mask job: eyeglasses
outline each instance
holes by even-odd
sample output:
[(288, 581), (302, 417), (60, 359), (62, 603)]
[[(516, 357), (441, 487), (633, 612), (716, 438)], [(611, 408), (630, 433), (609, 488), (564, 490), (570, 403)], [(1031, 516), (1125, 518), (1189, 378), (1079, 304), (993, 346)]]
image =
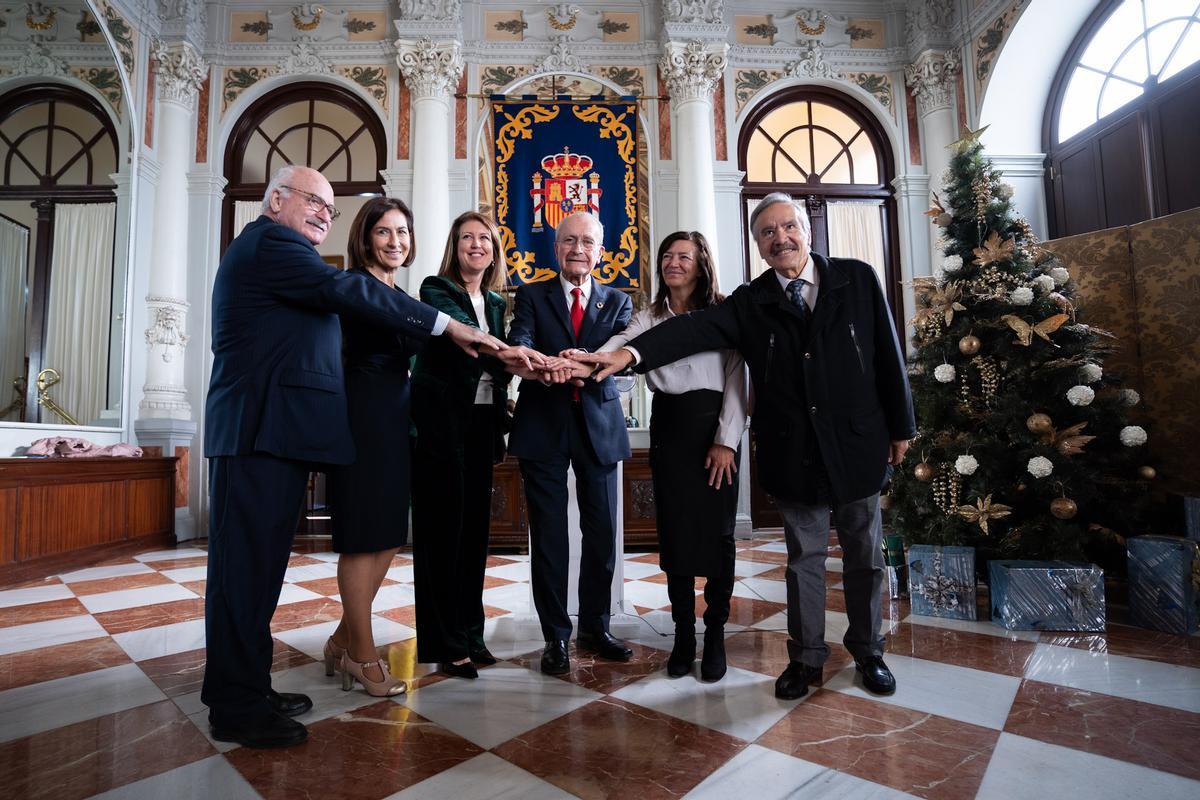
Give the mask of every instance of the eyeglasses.
[(309, 192), (303, 191), (287, 185), (280, 185), (280, 188), (295, 192), (303, 196), (310, 211), (317, 213), (324, 210), (329, 213), (331, 220), (335, 220), (339, 218), (341, 214), (332, 204), (328, 203), (318, 196)]

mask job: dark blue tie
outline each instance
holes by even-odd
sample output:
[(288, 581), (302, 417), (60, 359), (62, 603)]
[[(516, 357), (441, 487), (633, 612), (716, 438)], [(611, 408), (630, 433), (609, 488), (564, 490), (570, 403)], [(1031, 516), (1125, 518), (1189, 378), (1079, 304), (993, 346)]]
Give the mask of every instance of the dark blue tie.
[(802, 292), (803, 286), (809, 281), (799, 278), (790, 281), (787, 286), (786, 293), (790, 301), (793, 303), (800, 315), (806, 323), (810, 321), (812, 312), (804, 298)]

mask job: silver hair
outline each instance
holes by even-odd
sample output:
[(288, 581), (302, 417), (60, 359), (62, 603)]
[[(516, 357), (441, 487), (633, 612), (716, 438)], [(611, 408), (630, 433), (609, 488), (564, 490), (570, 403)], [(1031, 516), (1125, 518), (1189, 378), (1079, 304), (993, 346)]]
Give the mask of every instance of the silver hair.
[(773, 192), (764, 197), (755, 208), (750, 217), (749, 224), (751, 235), (754, 236), (755, 228), (755, 223), (759, 215), (770, 206), (781, 203), (790, 203), (794, 208), (803, 234), (806, 239), (811, 238), (811, 227), (804, 202), (796, 199), (784, 192)]
[(279, 168), (272, 176), (266, 189), (262, 202), (262, 213), (266, 214), (270, 214), (270, 199), (273, 192), (278, 191), (285, 192), (289, 191), (283, 185), (291, 182), (300, 166), (290, 164)]
[[(598, 232), (598, 242), (603, 246), (604, 238), (604, 227), (599, 217), (596, 215), (589, 212), (581, 212), (586, 214), (592, 221)], [(555, 241), (557, 244), (559, 237), (559, 231), (561, 227), (561, 222), (555, 233)]]

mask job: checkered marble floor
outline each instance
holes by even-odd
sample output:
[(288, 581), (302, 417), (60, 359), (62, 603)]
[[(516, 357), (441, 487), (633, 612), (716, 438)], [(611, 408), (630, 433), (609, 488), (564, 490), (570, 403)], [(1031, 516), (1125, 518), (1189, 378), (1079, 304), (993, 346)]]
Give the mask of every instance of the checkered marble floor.
[(179, 546), (0, 589), (0, 785), (8, 798), (224, 798), (606, 798), (988, 797), (1200, 798), (1200, 641), (1113, 624), (1105, 635), (1008, 632), (987, 622), (955, 622), (909, 615), (906, 602), (885, 603), (889, 664), (899, 680), (896, 695), (881, 699), (864, 692), (840, 640), (846, 624), (836, 547), (829, 559), (827, 633), (833, 650), (821, 687), (799, 701), (778, 701), (772, 694), (774, 677), (787, 665), (783, 542), (769, 537), (738, 542), (735, 597), (726, 636), (730, 670), (715, 684), (664, 675), (672, 633), (665, 582), (654, 554), (628, 554), (623, 562), (628, 614), (613, 619), (614, 631), (635, 645), (632, 662), (617, 664), (574, 657), (569, 675), (551, 678), (537, 671), (542, 643), (530, 606), (527, 556), (491, 556), (485, 592), (488, 646), (504, 660), (472, 681), (442, 678), (416, 662), (411, 558), (399, 555), (375, 604), (375, 636), (392, 671), (413, 681), (407, 698), (379, 701), (324, 676), (319, 653), (340, 614), (333, 553), (295, 554), (274, 622), (274, 688), (312, 695), (308, 743), (288, 750), (257, 751), (210, 741), (199, 691), (204, 660), (203, 601), (206, 555), (202, 547)]

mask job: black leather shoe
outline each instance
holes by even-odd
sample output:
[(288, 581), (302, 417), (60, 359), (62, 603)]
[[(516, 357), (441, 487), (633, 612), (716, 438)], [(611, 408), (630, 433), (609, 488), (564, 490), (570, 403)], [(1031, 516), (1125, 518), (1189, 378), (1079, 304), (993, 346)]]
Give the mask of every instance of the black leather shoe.
[(471, 650), (469, 653), (470, 660), (476, 665), (481, 666), (489, 666), (498, 663), (498, 660), (485, 646), (477, 650)]
[(860, 660), (856, 660), (856, 670), (863, 675), (863, 684), (866, 689), (874, 694), (885, 695), (894, 694), (896, 687), (896, 681), (894, 676), (884, 663), (881, 656), (871, 656)]
[(703, 681), (710, 682), (718, 681), (726, 675), (727, 668), (724, 644), (724, 633), (723, 628), (706, 629), (704, 640), (704, 644), (700, 670), (700, 676)]
[(447, 676), (469, 679), (476, 679), (478, 676), (478, 672), (474, 664), (470, 661), (464, 663), (458, 664), (451, 662), (444, 662), (439, 664), (439, 671)]
[(822, 674), (821, 668), (792, 661), (776, 681), (775, 688), (775, 694), (777, 698), (788, 700), (797, 699), (807, 694), (809, 685), (820, 681)]
[(547, 642), (541, 658), (540, 668), (543, 673), (553, 675), (559, 675), (568, 672), (570, 668), (570, 663), (567, 648), (567, 642), (563, 640), (553, 640)]
[(632, 649), (606, 631), (594, 633), (587, 633), (581, 632), (577, 635), (576, 644), (577, 648), (595, 653), (603, 659), (617, 661), (628, 661), (632, 655)]
[(218, 741), (233, 742), (249, 748), (267, 748), (292, 746), (304, 742), (307, 737), (307, 729), (303, 724), (276, 713), (272, 712), (231, 723), (210, 723), (212, 737)]
[(289, 717), (299, 716), (311, 710), (313, 706), (311, 699), (306, 695), (297, 693), (279, 693), (272, 690), (268, 693), (267, 699), (272, 709), (277, 713)]
[(687, 675), (692, 669), (696, 651), (696, 640), (694, 630), (682, 632), (677, 630), (672, 651), (667, 663), (667, 673), (669, 677), (675, 678)]

